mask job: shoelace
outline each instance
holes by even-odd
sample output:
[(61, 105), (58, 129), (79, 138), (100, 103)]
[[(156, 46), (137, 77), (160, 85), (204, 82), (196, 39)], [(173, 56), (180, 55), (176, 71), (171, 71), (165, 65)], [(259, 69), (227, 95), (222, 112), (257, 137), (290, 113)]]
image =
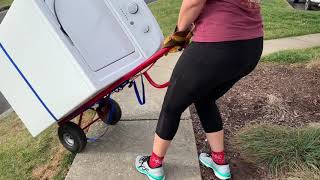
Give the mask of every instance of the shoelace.
[(148, 171), (148, 169), (143, 165), (146, 161), (147, 163), (150, 157), (148, 156), (144, 156), (142, 157), (141, 157), (139, 161), (140, 165), (139, 168), (144, 169), (142, 170)]
[(143, 164), (145, 162), (148, 160), (149, 160), (149, 156), (144, 156), (140, 158), (139, 163)]

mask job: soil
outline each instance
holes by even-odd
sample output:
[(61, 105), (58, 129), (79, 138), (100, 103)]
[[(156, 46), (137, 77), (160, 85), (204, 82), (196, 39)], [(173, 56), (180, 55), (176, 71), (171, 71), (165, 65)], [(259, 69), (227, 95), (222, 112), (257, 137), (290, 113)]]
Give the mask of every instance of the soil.
[[(235, 148), (231, 145), (230, 140), (241, 128), (249, 124), (256, 123), (268, 123), (295, 127), (299, 127), (307, 125), (311, 123), (316, 123), (320, 122), (320, 70), (319, 66), (312, 67), (312, 66), (299, 65), (297, 66), (263, 63), (258, 66), (254, 72), (240, 81), (224, 96), (217, 101), (224, 121), (224, 126), (226, 137), (226, 152), (227, 158), (231, 166), (233, 175), (233, 179), (241, 180), (258, 179), (273, 179), (266, 169), (260, 165), (247, 162)], [(198, 152), (211, 152), (208, 145), (197, 114), (193, 105), (190, 109), (195, 133)], [(216, 179), (211, 170), (201, 165), (201, 172), (203, 180), (212, 180)]]
[(32, 176), (37, 179), (42, 180), (46, 180), (53, 179), (53, 178), (57, 173), (57, 171), (61, 165), (61, 163), (63, 156), (65, 153), (65, 149), (64, 149), (61, 144), (60, 146), (56, 147), (54, 151), (55, 152), (48, 163), (44, 165), (40, 166), (36, 168), (32, 171)]

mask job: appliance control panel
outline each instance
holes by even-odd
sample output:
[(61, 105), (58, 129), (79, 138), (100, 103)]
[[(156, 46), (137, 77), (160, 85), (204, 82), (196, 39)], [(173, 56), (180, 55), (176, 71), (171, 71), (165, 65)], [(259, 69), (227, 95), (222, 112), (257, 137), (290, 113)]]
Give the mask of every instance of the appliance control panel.
[(128, 12), (131, 14), (136, 14), (137, 13), (139, 9), (139, 5), (138, 4), (133, 2), (134, 3), (130, 3), (127, 8)]
[(163, 35), (158, 24), (156, 20), (152, 14), (145, 1), (141, 0), (129, 0), (131, 1), (125, 0), (105, 0), (105, 2), (114, 7), (114, 9), (120, 17), (122, 21), (132, 34), (136, 41), (140, 46), (145, 54), (145, 56), (150, 57), (153, 53), (159, 49), (161, 44), (163, 40)]

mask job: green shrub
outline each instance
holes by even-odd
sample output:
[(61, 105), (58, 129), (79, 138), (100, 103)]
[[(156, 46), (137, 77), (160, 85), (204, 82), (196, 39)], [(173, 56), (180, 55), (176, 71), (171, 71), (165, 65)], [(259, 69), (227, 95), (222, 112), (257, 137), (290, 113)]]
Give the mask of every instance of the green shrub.
[(234, 143), (239, 149), (243, 155), (253, 162), (255, 162), (266, 165), (272, 173), (276, 175), (288, 172), (292, 172), (300, 168), (306, 168), (314, 171), (320, 169), (320, 128), (312, 127), (307, 127), (298, 129), (281, 126), (265, 125), (257, 125), (253, 126), (250, 126), (241, 131), (234, 139)]

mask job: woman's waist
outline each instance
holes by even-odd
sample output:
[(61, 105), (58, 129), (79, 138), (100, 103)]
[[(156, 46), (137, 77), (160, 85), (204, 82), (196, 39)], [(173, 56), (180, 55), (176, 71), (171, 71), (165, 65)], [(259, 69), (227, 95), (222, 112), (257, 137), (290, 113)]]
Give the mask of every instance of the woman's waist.
[(216, 23), (208, 24), (197, 24), (195, 29), (194, 34), (195, 39), (203, 38), (218, 39), (234, 40), (242, 39), (260, 37), (264, 35), (263, 28), (263, 24), (258, 22), (254, 22), (249, 24), (243, 25), (245, 24), (231, 24), (227, 22), (214, 22)]
[(243, 40), (256, 38), (265, 36), (264, 35), (263, 29), (262, 27), (260, 28), (254, 28), (250, 29), (246, 28), (231, 28), (233, 29), (223, 28), (213, 29), (201, 31), (197, 30), (194, 32), (193, 41), (204, 42), (219, 42), (226, 41)]

